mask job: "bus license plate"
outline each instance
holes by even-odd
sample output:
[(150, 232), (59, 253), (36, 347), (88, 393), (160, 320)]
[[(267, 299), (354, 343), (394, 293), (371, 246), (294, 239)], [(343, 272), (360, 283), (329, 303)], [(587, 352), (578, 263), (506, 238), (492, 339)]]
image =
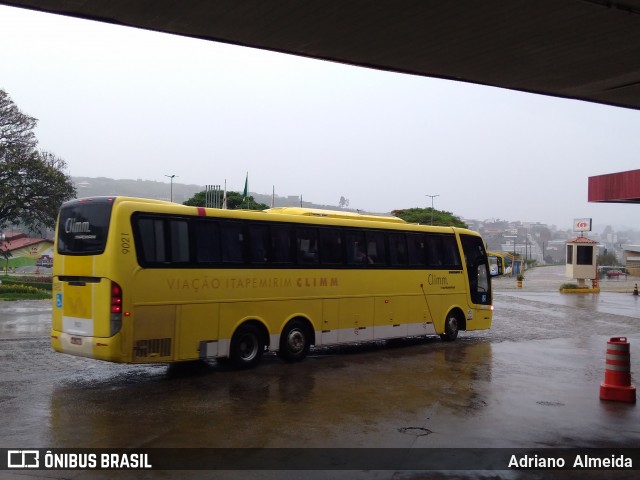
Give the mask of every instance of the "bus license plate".
[(71, 337), (71, 344), (76, 345), (82, 345), (82, 338), (78, 337)]

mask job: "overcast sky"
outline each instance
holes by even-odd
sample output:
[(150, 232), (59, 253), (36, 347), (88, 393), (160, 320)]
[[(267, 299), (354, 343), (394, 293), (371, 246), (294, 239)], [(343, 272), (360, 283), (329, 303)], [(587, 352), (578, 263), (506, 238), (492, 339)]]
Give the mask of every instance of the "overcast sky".
[(349, 199), (350, 207), (379, 213), (401, 208), (432, 206), (428, 195), (436, 195), (434, 207), (468, 219), (499, 219), (546, 223), (571, 229), (574, 218), (591, 217), (596, 225), (629, 226), (640, 230), (640, 206), (587, 203), (588, 177), (640, 168), (640, 115), (638, 111), (454, 82), (373, 70), (0, 6), (0, 84), (22, 111), (40, 120), (36, 131), (39, 147), (67, 160), (70, 175), (167, 181), (166, 175), (177, 175), (176, 182), (202, 185), (227, 183), (228, 189), (241, 191), (248, 171), (250, 192), (300, 196), (313, 203), (337, 205), (341, 196)]

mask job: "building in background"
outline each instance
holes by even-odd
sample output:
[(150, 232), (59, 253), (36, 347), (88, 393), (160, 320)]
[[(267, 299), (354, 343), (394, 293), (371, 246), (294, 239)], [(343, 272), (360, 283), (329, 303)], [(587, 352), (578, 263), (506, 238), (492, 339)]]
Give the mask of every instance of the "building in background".
[(622, 263), (626, 268), (630, 275), (636, 276), (640, 276), (640, 245), (623, 245), (623, 254), (622, 252), (623, 259)]
[(53, 241), (42, 238), (30, 238), (26, 233), (5, 232), (5, 237), (0, 246), (0, 271), (18, 272), (31, 274), (38, 273), (42, 270), (51, 268), (53, 255)]

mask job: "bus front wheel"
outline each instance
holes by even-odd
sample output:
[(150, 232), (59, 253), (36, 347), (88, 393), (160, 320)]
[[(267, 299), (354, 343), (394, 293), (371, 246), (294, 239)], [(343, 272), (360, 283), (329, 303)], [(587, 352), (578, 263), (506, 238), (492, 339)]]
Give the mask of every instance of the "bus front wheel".
[(440, 335), (441, 339), (445, 341), (451, 342), (457, 339), (459, 328), (459, 322), (457, 316), (453, 313), (449, 313), (445, 321), (444, 333)]
[(311, 335), (309, 334), (309, 330), (306, 324), (300, 320), (292, 320), (286, 325), (281, 334), (278, 355), (283, 361), (291, 363), (302, 361), (308, 353), (310, 348)]
[(230, 345), (230, 353), (229, 358), (231, 363), (235, 368), (242, 369), (254, 367), (258, 364), (264, 352), (265, 346), (265, 341), (261, 331), (254, 325), (243, 325), (237, 329), (232, 338)]

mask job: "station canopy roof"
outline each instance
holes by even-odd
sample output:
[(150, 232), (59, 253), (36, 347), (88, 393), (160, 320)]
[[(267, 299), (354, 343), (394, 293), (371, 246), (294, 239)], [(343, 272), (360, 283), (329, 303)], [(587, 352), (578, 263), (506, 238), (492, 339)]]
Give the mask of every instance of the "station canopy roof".
[(354, 0), (334, 1), (312, 0), (66, 0), (0, 0), (3, 4), (157, 31), (391, 71), (474, 83), (636, 109), (640, 109), (640, 0), (529, 0), (515, 2), (500, 0), (467, 0), (445, 1), (421, 0)]
[[(458, 0), (454, 1), (412, 0), (403, 1), (385, 0), (135, 0), (0, 0), (2, 4), (162, 32), (389, 71), (447, 79), (640, 110), (640, 0)], [(640, 187), (611, 192), (609, 179), (594, 180), (595, 190), (589, 189), (589, 201), (640, 202)]]

